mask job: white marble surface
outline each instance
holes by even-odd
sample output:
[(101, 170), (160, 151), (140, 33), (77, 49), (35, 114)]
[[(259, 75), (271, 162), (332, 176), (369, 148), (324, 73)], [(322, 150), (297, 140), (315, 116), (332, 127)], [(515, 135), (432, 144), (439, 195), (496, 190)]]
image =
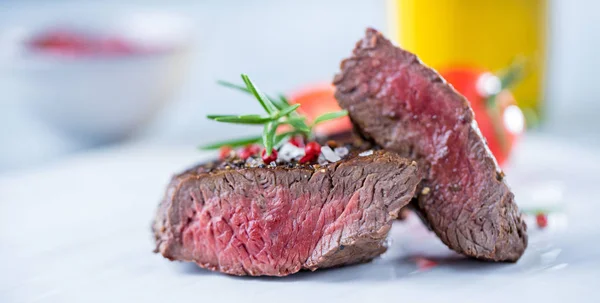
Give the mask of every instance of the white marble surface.
[[(0, 175), (0, 302), (175, 302), (179, 301), (266, 302), (277, 300), (288, 302), (326, 301), (333, 302), (370, 302), (396, 300), (412, 302), (562, 302), (567, 301), (598, 302), (600, 277), (600, 221), (596, 218), (600, 210), (597, 172), (600, 168), (600, 159), (596, 152), (547, 137), (533, 136), (523, 141), (508, 173), (508, 180), (522, 206), (531, 205), (528, 189), (537, 184), (554, 184), (562, 194), (560, 201), (567, 224), (553, 225), (543, 231), (530, 225), (530, 246), (517, 264), (494, 264), (464, 259), (450, 252), (414, 218), (393, 228), (391, 249), (382, 257), (371, 263), (339, 269), (300, 273), (286, 278), (237, 278), (201, 270), (192, 265), (170, 262), (151, 252), (153, 248), (149, 225), (170, 174), (206, 157), (191, 148), (154, 149), (139, 145), (109, 149), (85, 154), (40, 168)], [(439, 265), (428, 270), (419, 270), (415, 262), (417, 255), (436, 260)]]

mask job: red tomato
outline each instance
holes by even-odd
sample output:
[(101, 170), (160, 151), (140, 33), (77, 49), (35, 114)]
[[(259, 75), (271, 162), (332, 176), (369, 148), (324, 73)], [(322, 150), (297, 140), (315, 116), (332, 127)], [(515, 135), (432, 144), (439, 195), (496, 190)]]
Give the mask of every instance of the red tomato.
[[(289, 95), (290, 102), (296, 104), (302, 104), (298, 109), (298, 112), (306, 116), (310, 122), (320, 115), (329, 112), (333, 112), (341, 110), (334, 96), (335, 89), (330, 83), (320, 83), (322, 84), (311, 85), (294, 92)], [(321, 123), (315, 127), (316, 134), (325, 136), (343, 132), (352, 129), (351, 123), (348, 117), (344, 117)]]
[(475, 114), (475, 118), (483, 135), (487, 142), (488, 146), (496, 158), (499, 164), (504, 165), (517, 139), (522, 133), (524, 126), (524, 119), (522, 113), (517, 106), (513, 95), (507, 90), (500, 91), (496, 96), (493, 104), (489, 106), (486, 103), (487, 97), (482, 94), (482, 76), (487, 77), (493, 76), (490, 73), (483, 70), (472, 68), (450, 68), (452, 69), (442, 70), (440, 73), (458, 92), (465, 96), (470, 103)]

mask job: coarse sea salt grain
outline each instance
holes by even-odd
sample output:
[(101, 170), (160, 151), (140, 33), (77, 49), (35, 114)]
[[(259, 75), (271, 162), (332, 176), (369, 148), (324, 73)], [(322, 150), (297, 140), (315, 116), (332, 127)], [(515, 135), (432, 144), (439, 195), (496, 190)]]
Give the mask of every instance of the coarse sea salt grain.
[(368, 156), (373, 154), (373, 150), (369, 150), (359, 153), (359, 156), (364, 157), (364, 156)]
[(278, 159), (286, 162), (290, 162), (292, 160), (298, 160), (302, 158), (305, 154), (305, 150), (290, 143), (284, 143), (278, 152)]
[(317, 161), (319, 165), (325, 166), (325, 165), (329, 164), (329, 161), (325, 158), (323, 154), (319, 154), (318, 159)]
[(334, 150), (334, 151), (338, 156), (342, 158), (349, 154), (349, 151), (347, 147), (336, 147)]
[(262, 164), (258, 162), (260, 161), (258, 161), (254, 158), (253, 157), (249, 157), (248, 159), (247, 157), (246, 164), (251, 167), (255, 167), (259, 165), (260, 164)]
[(330, 162), (336, 162), (342, 159), (341, 158), (341, 157), (334, 152), (329, 146), (325, 146), (321, 147), (321, 153), (325, 158), (327, 160)]

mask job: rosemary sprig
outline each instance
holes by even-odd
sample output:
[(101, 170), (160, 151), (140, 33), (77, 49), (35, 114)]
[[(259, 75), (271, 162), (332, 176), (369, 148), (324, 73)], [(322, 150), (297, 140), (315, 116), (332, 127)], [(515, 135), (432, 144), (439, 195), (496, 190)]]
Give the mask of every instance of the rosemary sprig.
[(288, 100), (284, 95), (280, 94), (278, 98), (271, 99), (274, 100), (274, 103), (279, 109), (283, 109), (282, 108), (290, 105), (289, 101)]
[(349, 113), (345, 110), (339, 110), (341, 111), (326, 113), (321, 115), (316, 118), (313, 122), (313, 126), (326, 121), (343, 117), (347, 115)]
[(245, 145), (251, 144), (260, 143), (263, 137), (259, 136), (251, 136), (253, 137), (249, 137), (222, 141), (212, 144), (201, 146), (198, 148), (205, 150), (209, 150), (218, 149), (224, 146), (228, 146), (233, 148), (247, 146)]
[(286, 122), (294, 128), (294, 129), (308, 137), (310, 137), (312, 130), (305, 122), (306, 118), (302, 116), (293, 116), (295, 117), (290, 117)]
[[(276, 98), (266, 95), (265, 96), (280, 110), (290, 106), (291, 105), (287, 97), (281, 94)], [(235, 84), (227, 81), (220, 80), (216, 82), (223, 86), (241, 91), (253, 95), (252, 91), (246, 87)], [(310, 132), (308, 125), (305, 123), (305, 119), (299, 119), (293, 122), (295, 128), (300, 128), (305, 130), (303, 132), (307, 133)], [(292, 112), (289, 117), (299, 117), (300, 115), (296, 112)]]
[(234, 123), (241, 124), (263, 124), (271, 121), (276, 120), (288, 115), (292, 112), (296, 110), (301, 105), (297, 104), (288, 107), (276, 112), (270, 116), (250, 115), (208, 115), (207, 118), (213, 120), (220, 122)]
[[(268, 157), (271, 153), (273, 148), (278, 147), (285, 139), (295, 135), (302, 135), (306, 137), (312, 137), (312, 131), (315, 126), (323, 122), (342, 117), (348, 115), (345, 110), (323, 114), (315, 119), (310, 126), (306, 123), (306, 117), (296, 113), (301, 104), (291, 105), (287, 98), (283, 95), (279, 95), (278, 98), (269, 97), (258, 88), (247, 75), (243, 74), (241, 76), (245, 86), (243, 86), (224, 81), (218, 81), (218, 84), (253, 95), (268, 115), (261, 115), (254, 114), (246, 115), (208, 115), (207, 118), (219, 122), (254, 125), (263, 125), (263, 132), (261, 136), (250, 137), (240, 139), (223, 141), (199, 147), (206, 150), (217, 149), (224, 146), (237, 147), (244, 146), (248, 144), (261, 143), (265, 148)], [(292, 130), (280, 134), (276, 134), (278, 127), (282, 125), (288, 125), (292, 127)]]
[(277, 109), (270, 99), (265, 96), (254, 84), (249, 78), (247, 75), (243, 74), (242, 73), (241, 77), (249, 91), (253, 94), (258, 101), (268, 114), (274, 114), (277, 110)]
[[(283, 95), (279, 95), (278, 98), (274, 98), (270, 96), (266, 95), (264, 95), (268, 98), (269, 98), (278, 109), (282, 109), (286, 107), (290, 106), (290, 104), (287, 98)], [(252, 94), (252, 91), (247, 88), (247, 87), (235, 84), (227, 81), (219, 80), (218, 79), (217, 83), (222, 86), (238, 90), (247, 93)]]
[(527, 61), (525, 57), (518, 56), (514, 59), (509, 66), (502, 70), (496, 73), (500, 80), (502, 89), (511, 89), (523, 79), (526, 74), (526, 69)]
[(268, 116), (252, 115), (208, 115), (207, 118), (213, 120), (220, 122), (234, 123), (243, 124), (263, 124), (272, 120), (272, 118)]
[(236, 89), (243, 92), (250, 93), (252, 93), (244, 86), (238, 85), (227, 81), (219, 80), (216, 83), (222, 86), (234, 89)]
[(271, 154), (272, 149), (274, 145), (274, 139), (275, 135), (278, 125), (277, 121), (271, 121), (264, 125), (263, 135), (262, 136), (263, 142), (264, 148), (265, 146), (267, 157)]

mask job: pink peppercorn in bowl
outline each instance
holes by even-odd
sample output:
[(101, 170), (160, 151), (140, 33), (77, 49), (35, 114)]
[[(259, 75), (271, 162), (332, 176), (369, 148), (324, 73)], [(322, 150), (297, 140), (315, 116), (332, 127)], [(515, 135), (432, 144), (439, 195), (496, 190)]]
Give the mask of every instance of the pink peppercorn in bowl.
[(94, 143), (110, 142), (129, 136), (150, 121), (173, 96), (185, 74), (191, 43), (191, 23), (184, 17), (176, 14), (148, 12), (133, 12), (82, 22), (82, 16), (71, 18), (67, 16), (60, 19), (45, 21), (33, 26), (11, 28), (0, 33), (2, 47), (5, 51), (0, 53), (0, 67), (15, 85), (17, 98), (33, 113), (49, 125), (69, 135)]

